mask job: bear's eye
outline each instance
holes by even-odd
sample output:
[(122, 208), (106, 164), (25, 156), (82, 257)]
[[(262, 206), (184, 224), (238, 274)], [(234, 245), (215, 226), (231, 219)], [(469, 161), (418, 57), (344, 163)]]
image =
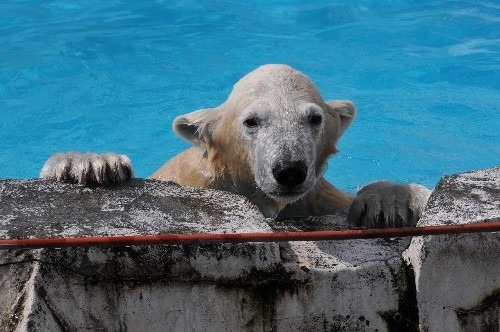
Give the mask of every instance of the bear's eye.
[(321, 124), (322, 120), (322, 116), (318, 114), (315, 114), (310, 117), (309, 122), (313, 125), (317, 125)]
[(251, 128), (253, 128), (257, 127), (258, 123), (257, 119), (255, 118), (247, 118), (243, 123), (246, 127)]

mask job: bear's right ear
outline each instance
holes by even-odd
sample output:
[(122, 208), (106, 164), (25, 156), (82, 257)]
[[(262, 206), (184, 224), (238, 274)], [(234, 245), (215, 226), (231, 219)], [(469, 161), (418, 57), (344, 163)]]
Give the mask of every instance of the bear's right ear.
[(211, 141), (212, 139), (212, 135), (220, 119), (220, 112), (219, 108), (212, 108), (208, 109), (203, 109), (177, 117), (173, 123), (173, 131), (182, 138), (197, 146), (202, 146)]

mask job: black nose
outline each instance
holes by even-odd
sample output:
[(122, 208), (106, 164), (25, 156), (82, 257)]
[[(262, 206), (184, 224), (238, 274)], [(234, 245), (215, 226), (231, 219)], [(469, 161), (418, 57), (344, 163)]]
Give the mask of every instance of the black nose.
[(290, 162), (281, 163), (274, 167), (272, 171), (274, 177), (279, 184), (288, 187), (293, 187), (302, 184), (305, 180), (307, 176), (307, 167), (304, 162), (300, 161)]

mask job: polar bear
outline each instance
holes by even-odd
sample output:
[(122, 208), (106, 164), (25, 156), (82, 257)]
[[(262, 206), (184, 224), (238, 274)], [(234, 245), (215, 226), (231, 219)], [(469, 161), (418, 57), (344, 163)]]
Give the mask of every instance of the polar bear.
[[(238, 81), (226, 101), (218, 107), (200, 110), (178, 117), (174, 120), (173, 129), (179, 136), (193, 144), (191, 148), (174, 157), (153, 174), (150, 178), (163, 181), (174, 181), (181, 185), (223, 190), (243, 195), (258, 207), (266, 217), (285, 218), (333, 214), (342, 211), (348, 212), (349, 221), (359, 226), (372, 227), (398, 227), (415, 225), (430, 195), (430, 190), (417, 184), (401, 185), (383, 181), (370, 184), (359, 191), (354, 200), (325, 180), (323, 176), (329, 156), (337, 152), (336, 143), (355, 118), (356, 111), (352, 102), (346, 100), (324, 101), (316, 87), (307, 76), (287, 65), (272, 64), (259, 67)], [(41, 172), (41, 178), (64, 180), (82, 183), (96, 183), (121, 182), (133, 176), (130, 160), (125, 156), (110, 154), (105, 155), (70, 153), (59, 153), (48, 159)]]

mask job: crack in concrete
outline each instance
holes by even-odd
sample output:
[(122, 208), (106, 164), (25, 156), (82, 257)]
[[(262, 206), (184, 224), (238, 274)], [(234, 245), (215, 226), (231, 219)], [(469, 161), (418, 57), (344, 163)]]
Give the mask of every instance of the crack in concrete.
[(417, 291), (415, 275), (411, 264), (406, 263), (402, 257), (401, 258), (402, 263), (400, 266), (400, 271), (396, 271), (387, 260), (385, 263), (391, 274), (393, 279), (394, 287), (398, 292), (398, 307), (396, 311), (383, 312), (379, 313), (386, 323), (389, 332), (397, 332), (401, 331), (414, 332), (419, 332), (419, 314), (417, 298)]

